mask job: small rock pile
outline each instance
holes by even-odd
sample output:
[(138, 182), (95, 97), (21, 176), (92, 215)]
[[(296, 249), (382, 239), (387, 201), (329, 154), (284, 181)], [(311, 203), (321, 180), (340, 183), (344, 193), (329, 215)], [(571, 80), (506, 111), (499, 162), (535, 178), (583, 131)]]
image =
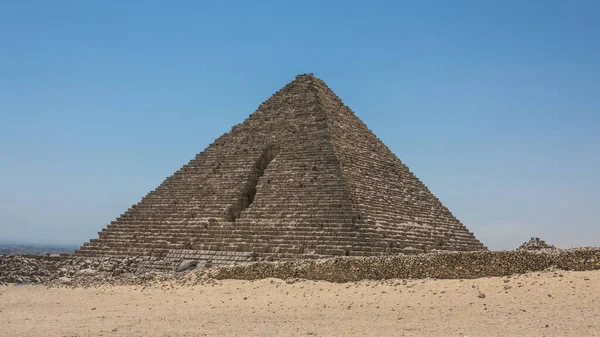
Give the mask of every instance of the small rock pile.
[(556, 249), (556, 247), (547, 243), (543, 240), (537, 237), (533, 238), (533, 236), (529, 241), (522, 244), (517, 250), (533, 250), (552, 249)]
[(39, 256), (10, 254), (12, 255), (0, 255), (0, 284), (4, 285), (10, 283), (42, 283), (54, 274), (56, 268), (60, 265), (60, 261), (48, 258), (49, 259), (40, 258)]
[(144, 268), (144, 264), (148, 263), (153, 257), (113, 257), (91, 258), (75, 257), (71, 255), (44, 255), (46, 256), (10, 254), (8, 255), (0, 255), (0, 285), (5, 285), (11, 283), (34, 283), (63, 284), (68, 285), (77, 283), (79, 285), (89, 285), (101, 282), (113, 281), (119, 278), (126, 279), (130, 281), (145, 280), (149, 278), (157, 278), (159, 274), (169, 274), (169, 272), (160, 272), (150, 271)]
[(80, 281), (84, 284), (91, 284), (95, 280), (106, 279), (126, 273), (132, 273), (137, 271), (139, 265), (144, 259), (140, 257), (136, 258), (132, 257), (118, 258), (113, 257), (93, 258), (71, 257), (64, 260), (53, 276), (44, 281), (47, 283), (70, 285)]

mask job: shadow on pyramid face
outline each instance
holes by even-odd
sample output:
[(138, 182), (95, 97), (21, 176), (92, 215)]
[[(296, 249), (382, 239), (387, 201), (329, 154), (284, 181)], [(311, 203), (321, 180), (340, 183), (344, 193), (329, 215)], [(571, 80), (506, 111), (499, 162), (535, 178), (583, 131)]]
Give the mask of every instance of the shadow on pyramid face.
[(254, 201), (257, 190), (257, 186), (262, 176), (263, 178), (265, 171), (269, 165), (275, 158), (279, 152), (279, 147), (272, 145), (270, 145), (265, 148), (260, 156), (256, 161), (253, 172), (251, 172), (243, 189), (242, 196), (237, 206), (229, 209), (228, 220), (232, 222), (235, 222), (242, 212), (246, 210)]

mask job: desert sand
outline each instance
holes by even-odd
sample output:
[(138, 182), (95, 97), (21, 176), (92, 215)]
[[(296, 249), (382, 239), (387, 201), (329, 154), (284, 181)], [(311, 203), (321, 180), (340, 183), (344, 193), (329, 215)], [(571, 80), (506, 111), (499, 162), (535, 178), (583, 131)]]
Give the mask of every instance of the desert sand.
[(94, 288), (49, 288), (38, 285), (0, 287), (0, 336), (329, 336), (600, 336), (600, 271), (580, 272), (555, 271), (512, 276), (464, 280), (401, 280), (367, 281), (337, 284), (320, 281), (300, 281), (291, 283), (278, 279), (267, 279), (256, 281), (227, 280), (191, 285), (182, 285), (165, 282), (144, 286), (102, 286)]

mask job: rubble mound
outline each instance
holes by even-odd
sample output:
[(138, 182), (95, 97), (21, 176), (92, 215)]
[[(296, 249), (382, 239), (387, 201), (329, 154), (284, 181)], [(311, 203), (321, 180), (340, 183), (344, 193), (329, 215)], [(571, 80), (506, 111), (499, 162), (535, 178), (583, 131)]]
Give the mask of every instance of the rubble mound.
[(41, 283), (50, 277), (55, 271), (60, 263), (59, 261), (54, 261), (50, 258), (40, 258), (39, 256), (10, 254), (11, 255), (0, 255), (0, 284), (15, 283)]
[(374, 257), (342, 257), (317, 260), (295, 260), (268, 262), (256, 262), (244, 264), (220, 266), (202, 271), (207, 277), (218, 280), (229, 279), (259, 280), (267, 278), (321, 280), (331, 282), (352, 282), (364, 280), (405, 279), (421, 279), (425, 278), (444, 279), (469, 279), (485, 277), (496, 277), (554, 270), (600, 270), (600, 247), (578, 247), (580, 248), (501, 251), (444, 252), (421, 254), (409, 254)]
[(373, 257), (342, 257), (322, 259), (247, 262), (234, 265), (221, 265), (208, 268), (197, 261), (188, 261), (177, 263), (146, 257), (117, 258), (113, 257), (93, 258), (83, 258), (75, 256), (55, 257), (44, 256), (0, 255), (0, 284), (17, 283), (39, 283), (53, 287), (97, 287), (115, 285), (148, 285), (169, 283), (175, 285), (206, 283), (224, 279), (234, 279), (255, 280), (269, 278), (278, 278), (292, 284), (300, 279), (334, 282), (352, 282), (364, 280), (413, 279), (433, 278), (440, 279), (467, 279), (510, 275), (553, 270), (600, 270), (600, 247), (581, 247), (569, 249), (552, 249), (500, 251), (456, 252), (442, 252), (422, 254), (404, 254)]
[(519, 250), (533, 250), (552, 249), (556, 249), (556, 247), (547, 243), (543, 240), (538, 237), (532, 237), (529, 241), (522, 244), (518, 249)]
[(31, 255), (9, 254), (0, 256), (0, 285), (15, 284), (70, 284), (76, 281), (81, 285), (88, 285), (102, 283), (110, 283), (116, 279), (125, 280), (130, 283), (154, 278), (153, 274), (169, 274), (169, 272), (150, 271), (145, 267), (147, 264), (156, 265), (157, 261), (151, 261), (152, 257), (112, 257), (92, 258), (76, 257), (72, 255)]

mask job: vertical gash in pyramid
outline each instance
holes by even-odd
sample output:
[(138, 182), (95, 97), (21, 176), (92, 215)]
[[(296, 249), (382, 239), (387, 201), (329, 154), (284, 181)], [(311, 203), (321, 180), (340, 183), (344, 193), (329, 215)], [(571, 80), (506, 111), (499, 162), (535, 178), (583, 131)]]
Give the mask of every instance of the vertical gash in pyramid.
[(76, 254), (90, 256), (114, 255), (181, 256), (178, 252), (199, 252), (208, 256), (248, 256), (276, 259), (333, 256), (361, 256), (436, 251), (466, 251), (487, 249), (452, 214), (321, 80), (311, 74), (298, 76), (265, 102), (241, 124), (236, 125), (140, 201), (99, 233), (99, 238), (84, 244)]

